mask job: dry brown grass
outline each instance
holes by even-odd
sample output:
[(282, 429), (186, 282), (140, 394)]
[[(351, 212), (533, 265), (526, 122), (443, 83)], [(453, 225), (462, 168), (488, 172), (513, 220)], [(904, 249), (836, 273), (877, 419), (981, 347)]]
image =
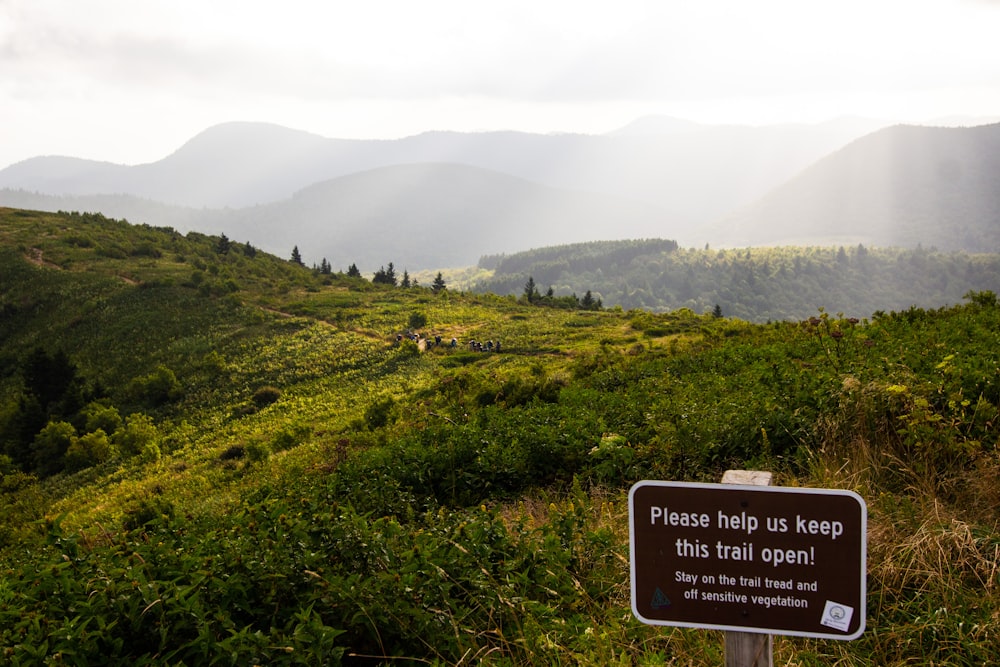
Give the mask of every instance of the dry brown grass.
[(853, 489), (865, 497), (868, 504), (868, 630), (855, 646), (829, 646), (799, 641), (777, 644), (774, 652), (789, 664), (859, 664), (882, 665), (927, 664), (990, 664), (998, 659), (996, 649), (1000, 647), (1000, 473), (1000, 456), (995, 452), (978, 452), (959, 466), (928, 469), (918, 452), (908, 452), (886, 423), (867, 420), (864, 402), (872, 398), (861, 393), (844, 402), (839, 419), (819, 425), (824, 445), (811, 457), (809, 485)]

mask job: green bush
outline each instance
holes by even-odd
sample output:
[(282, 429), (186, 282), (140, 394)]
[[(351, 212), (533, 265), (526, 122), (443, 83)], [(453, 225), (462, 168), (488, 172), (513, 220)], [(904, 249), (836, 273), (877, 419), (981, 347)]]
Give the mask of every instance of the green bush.
[(124, 425), (112, 435), (113, 442), (124, 457), (138, 457), (146, 461), (153, 461), (158, 460), (160, 455), (159, 444), (159, 432), (152, 419), (147, 415), (140, 413), (134, 413), (126, 418)]
[(267, 460), (271, 453), (270, 447), (265, 442), (251, 442), (246, 445), (245, 449), (247, 460), (253, 463), (258, 463)]
[(65, 459), (67, 469), (75, 471), (108, 461), (118, 453), (109, 436), (102, 430), (97, 430), (78, 437), (74, 437), (66, 452)]
[(174, 402), (183, 397), (184, 393), (182, 386), (172, 370), (161, 364), (152, 372), (134, 381), (130, 387), (132, 395), (141, 402), (151, 407), (157, 407)]
[(36, 436), (32, 445), (32, 456), (34, 469), (44, 476), (53, 474), (62, 470), (66, 465), (65, 457), (77, 434), (75, 428), (67, 422), (49, 422)]
[(305, 442), (311, 434), (311, 429), (307, 426), (299, 424), (300, 425), (289, 425), (275, 433), (270, 442), (269, 451), (278, 452), (288, 450)]
[(412, 312), (409, 316), (408, 325), (411, 330), (423, 329), (427, 324), (427, 318), (425, 314), (421, 312)]
[(108, 434), (114, 434), (122, 425), (123, 421), (117, 409), (113, 406), (98, 402), (92, 402), (83, 408), (80, 415), (84, 421), (84, 432), (92, 432), (99, 429)]
[(261, 409), (278, 401), (281, 396), (280, 390), (272, 386), (268, 385), (259, 388), (253, 393), (252, 401), (257, 408)]
[(397, 403), (391, 396), (374, 402), (365, 410), (364, 419), (367, 426), (370, 430), (375, 430), (384, 427), (389, 424), (393, 416), (393, 409)]

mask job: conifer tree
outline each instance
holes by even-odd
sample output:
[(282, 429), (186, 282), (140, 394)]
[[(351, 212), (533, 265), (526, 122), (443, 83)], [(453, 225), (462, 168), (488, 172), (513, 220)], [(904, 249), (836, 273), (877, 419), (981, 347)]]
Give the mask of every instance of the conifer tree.
[(441, 272), (439, 271), (436, 276), (432, 284), (431, 288), (434, 293), (438, 293), (446, 289), (446, 285), (445, 281)]
[(524, 296), (528, 303), (534, 303), (540, 299), (540, 294), (532, 276), (529, 277), (524, 287)]
[(382, 284), (396, 286), (397, 284), (393, 263), (389, 262), (388, 267), (380, 267), (379, 270), (374, 273), (372, 281), (375, 284)]

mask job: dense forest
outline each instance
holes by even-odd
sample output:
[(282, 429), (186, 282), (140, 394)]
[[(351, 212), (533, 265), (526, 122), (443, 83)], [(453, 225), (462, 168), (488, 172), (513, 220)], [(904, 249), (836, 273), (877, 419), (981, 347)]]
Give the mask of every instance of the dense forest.
[(0, 209), (0, 653), (7, 664), (460, 664), (711, 665), (724, 661), (720, 632), (643, 625), (630, 612), (627, 493), (642, 479), (717, 482), (726, 469), (768, 470), (780, 486), (849, 489), (863, 496), (868, 506), (867, 631), (854, 642), (774, 636), (775, 663), (810, 665), (990, 664), (1000, 629), (997, 431), (1000, 417), (1000, 309), (995, 292), (981, 287), (947, 308), (882, 308), (870, 319), (818, 308), (801, 320), (759, 323), (691, 311), (553, 308), (526, 298), (384, 283), (279, 259), (238, 240), (109, 220), (101, 216)]
[(669, 239), (586, 243), (553, 247), (509, 255), (482, 257), (478, 266), (493, 273), (478, 279), (470, 289), (501, 294), (520, 294), (529, 276), (543, 289), (551, 288), (557, 297), (589, 291), (607, 307), (637, 308), (658, 312), (687, 308), (697, 313), (713, 312), (718, 305), (723, 314), (749, 321), (798, 320), (810, 317), (819, 307), (860, 317), (912, 307), (937, 307), (959, 303), (969, 290), (1000, 290), (1000, 256), (993, 254), (946, 253), (920, 247), (912, 249), (888, 249), (864, 247), (756, 248), (720, 250), (683, 249)]

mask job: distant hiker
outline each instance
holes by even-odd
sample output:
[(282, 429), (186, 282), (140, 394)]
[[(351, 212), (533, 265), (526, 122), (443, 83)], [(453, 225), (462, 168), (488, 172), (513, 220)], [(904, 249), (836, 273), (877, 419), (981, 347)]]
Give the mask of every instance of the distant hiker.
[(456, 348), (458, 343), (457, 339), (453, 337), (450, 344), (451, 348)]

